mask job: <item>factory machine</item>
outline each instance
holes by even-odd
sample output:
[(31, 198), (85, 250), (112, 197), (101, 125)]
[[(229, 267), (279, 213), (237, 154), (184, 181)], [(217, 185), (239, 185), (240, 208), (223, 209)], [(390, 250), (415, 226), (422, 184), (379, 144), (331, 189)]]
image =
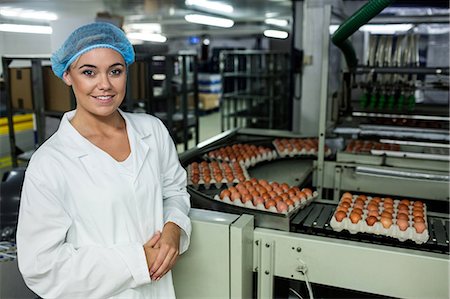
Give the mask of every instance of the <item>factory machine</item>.
[[(253, 243), (253, 257), (245, 256), (242, 262), (251, 264), (255, 294), (260, 298), (279, 297), (282, 289), (298, 292), (303, 296), (338, 297), (449, 298), (449, 236), (450, 232), (449, 209), (449, 78), (448, 55), (443, 64), (438, 64), (443, 59), (422, 43), (431, 42), (429, 37), (405, 34), (390, 36), (375, 35), (369, 37), (367, 58), (363, 64), (352, 67), (342, 73), (340, 96), (330, 99), (325, 90), (320, 97), (319, 136), (305, 136), (290, 132), (243, 128), (225, 132), (200, 144), (195, 148), (181, 155), (181, 160), (188, 173), (189, 189), (194, 207), (240, 215), (253, 215), (255, 227), (251, 236)], [(286, 210), (283, 205), (261, 205), (259, 199), (263, 192), (274, 190), (284, 184), (287, 188), (274, 195), (282, 198), (282, 192), (289, 193), (283, 200), (295, 203)], [(234, 161), (246, 169), (240, 179), (236, 174), (236, 169), (225, 164)], [(328, 52), (324, 50), (322, 74), (328, 74)], [(226, 168), (233, 168), (234, 178), (226, 179)], [(305, 189), (312, 191), (312, 195), (303, 197), (298, 204), (295, 199), (306, 193)], [(355, 214), (358, 200), (363, 210), (362, 217)], [(369, 220), (374, 202), (377, 210), (376, 217)], [(403, 208), (409, 213), (405, 221), (401, 219)], [(386, 211), (392, 216), (387, 223), (384, 219)], [(352, 211), (347, 210), (346, 200)], [(242, 152), (247, 150), (247, 158)]]

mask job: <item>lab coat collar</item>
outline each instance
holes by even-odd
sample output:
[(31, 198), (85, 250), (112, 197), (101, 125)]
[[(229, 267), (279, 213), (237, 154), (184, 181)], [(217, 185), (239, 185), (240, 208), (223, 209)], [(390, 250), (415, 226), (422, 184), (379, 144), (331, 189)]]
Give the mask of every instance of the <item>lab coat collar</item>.
[[(85, 156), (90, 154), (93, 145), (74, 128), (70, 122), (70, 120), (74, 117), (76, 110), (66, 112), (63, 116), (59, 128), (59, 138), (63, 139), (63, 143), (66, 147), (65, 150), (73, 157), (77, 157), (77, 158)], [(145, 158), (150, 146), (144, 140), (151, 136), (151, 129), (147, 126), (139, 126), (122, 111), (119, 109), (118, 111), (125, 120), (127, 128), (127, 132), (129, 136), (130, 146), (135, 149), (134, 154), (138, 161)], [(142, 146), (136, 146), (138, 141)], [(135, 168), (138, 173), (140, 169)]]

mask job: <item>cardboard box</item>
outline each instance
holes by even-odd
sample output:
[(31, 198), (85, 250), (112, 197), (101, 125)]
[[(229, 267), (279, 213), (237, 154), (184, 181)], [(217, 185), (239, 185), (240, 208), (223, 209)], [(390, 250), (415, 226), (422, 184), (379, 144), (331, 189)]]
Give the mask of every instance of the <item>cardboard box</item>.
[(74, 109), (71, 102), (71, 87), (67, 86), (63, 81), (54, 74), (50, 66), (46, 66), (42, 68), (43, 75), (44, 95), (44, 109), (47, 111), (61, 112), (65, 112)]
[(220, 94), (216, 93), (199, 93), (199, 109), (204, 110), (211, 110), (219, 107)]
[(13, 108), (18, 109), (33, 109), (32, 91), (31, 68), (10, 68), (9, 71), (10, 78), (11, 98)]

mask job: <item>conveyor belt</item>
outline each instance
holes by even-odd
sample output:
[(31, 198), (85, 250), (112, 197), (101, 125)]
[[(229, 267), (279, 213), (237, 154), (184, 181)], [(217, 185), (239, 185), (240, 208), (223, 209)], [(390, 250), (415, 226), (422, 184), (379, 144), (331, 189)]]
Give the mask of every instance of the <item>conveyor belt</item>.
[(430, 237), (426, 243), (422, 244), (417, 244), (412, 241), (406, 241), (402, 242), (394, 238), (378, 235), (363, 233), (352, 234), (346, 231), (336, 232), (329, 226), (329, 222), (335, 210), (335, 206), (331, 204), (313, 203), (297, 214), (291, 221), (291, 231), (296, 232), (317, 235), (362, 242), (406, 248), (425, 251), (430, 251), (449, 254), (449, 220), (437, 217), (428, 217), (428, 225)]

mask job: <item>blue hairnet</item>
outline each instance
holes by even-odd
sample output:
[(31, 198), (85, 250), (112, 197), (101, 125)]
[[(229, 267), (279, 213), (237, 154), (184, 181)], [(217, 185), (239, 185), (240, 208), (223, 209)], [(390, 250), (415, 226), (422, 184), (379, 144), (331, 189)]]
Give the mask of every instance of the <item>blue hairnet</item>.
[(110, 48), (118, 52), (122, 55), (127, 66), (134, 62), (135, 56), (133, 47), (122, 30), (111, 24), (103, 22), (96, 22), (79, 27), (73, 32), (71, 34), (59, 49), (51, 56), (52, 69), (57, 77), (62, 78), (64, 73), (73, 62), (81, 55), (95, 48)]

